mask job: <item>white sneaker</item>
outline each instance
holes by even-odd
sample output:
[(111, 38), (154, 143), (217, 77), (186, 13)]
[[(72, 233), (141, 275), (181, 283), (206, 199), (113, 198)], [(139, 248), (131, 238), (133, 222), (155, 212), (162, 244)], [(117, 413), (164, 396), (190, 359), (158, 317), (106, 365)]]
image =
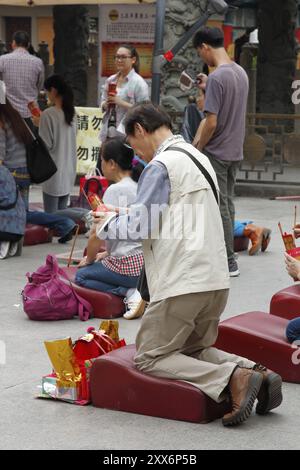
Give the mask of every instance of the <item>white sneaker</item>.
[(3, 241), (1, 242), (0, 243), (0, 259), (4, 259), (8, 257), (9, 253), (10, 246), (10, 242), (8, 241)]
[(11, 242), (10, 244), (9, 253), (8, 251), (8, 256), (12, 256), (11, 257), (15, 256), (18, 250), (19, 244), (19, 242)]
[(124, 301), (126, 305), (127, 309), (126, 313), (123, 316), (124, 318), (129, 320), (132, 319), (137, 318), (143, 315), (145, 308), (146, 307), (142, 304), (145, 303), (141, 297), (140, 294), (137, 289), (129, 289), (125, 298)]

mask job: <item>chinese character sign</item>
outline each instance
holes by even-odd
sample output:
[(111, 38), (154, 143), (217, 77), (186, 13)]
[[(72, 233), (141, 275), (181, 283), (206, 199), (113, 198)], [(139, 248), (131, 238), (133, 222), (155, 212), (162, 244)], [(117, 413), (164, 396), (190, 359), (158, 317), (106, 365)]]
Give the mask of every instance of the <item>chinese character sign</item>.
[(99, 134), (102, 122), (103, 114), (99, 108), (92, 108), (76, 107), (77, 129), (77, 174), (85, 174), (87, 173), (96, 166), (100, 150), (100, 145)]

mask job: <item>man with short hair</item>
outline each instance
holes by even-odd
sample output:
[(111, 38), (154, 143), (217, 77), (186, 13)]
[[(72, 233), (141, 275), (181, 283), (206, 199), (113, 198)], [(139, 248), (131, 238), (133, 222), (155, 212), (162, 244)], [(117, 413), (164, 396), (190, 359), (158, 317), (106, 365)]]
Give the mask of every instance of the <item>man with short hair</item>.
[(23, 118), (30, 118), (31, 114), (28, 108), (28, 102), (37, 101), (39, 92), (43, 86), (44, 80), (44, 66), (41, 59), (27, 52), (30, 45), (29, 36), (25, 31), (19, 31), (13, 34), (12, 46), (13, 52), (0, 56), (0, 73), (6, 86), (6, 95), (10, 102)]
[[(264, 414), (281, 403), (281, 378), (276, 374), (267, 372), (252, 361), (213, 348), (218, 332), (219, 318), (226, 305), (229, 289), (229, 281), (227, 261), (222, 224), (218, 203), (218, 185), (215, 173), (207, 157), (181, 137), (172, 134), (170, 117), (161, 109), (151, 104), (137, 105), (128, 112), (125, 122), (127, 141), (137, 154), (148, 163), (139, 180), (136, 202), (130, 206), (128, 213), (111, 218), (111, 214), (99, 219), (96, 231), (98, 237), (112, 239), (124, 237), (142, 240), (143, 251), (150, 296), (150, 303), (143, 317), (136, 341), (137, 350), (135, 360), (138, 369), (150, 375), (181, 380), (191, 383), (217, 402), (222, 402), (230, 393), (232, 400), (232, 411), (223, 417), (223, 424), (227, 426), (239, 424), (249, 417), (254, 401), (258, 398), (257, 413)], [(159, 212), (157, 206), (163, 208)]]
[(243, 145), (245, 134), (245, 122), (248, 92), (249, 87), (247, 74), (241, 67), (230, 59), (224, 47), (224, 34), (219, 28), (202, 27), (194, 36), (193, 44), (202, 60), (210, 67), (215, 67), (214, 71), (207, 77), (201, 74), (200, 78), (206, 82), (206, 93), (204, 110), (206, 117), (205, 123), (195, 138), (194, 145), (208, 157), (216, 173), (220, 190), (220, 207), (224, 231), (230, 277), (234, 277), (240, 274), (234, 254), (233, 233), (235, 210), (233, 200), (233, 194), (237, 170), (240, 162), (243, 158)]

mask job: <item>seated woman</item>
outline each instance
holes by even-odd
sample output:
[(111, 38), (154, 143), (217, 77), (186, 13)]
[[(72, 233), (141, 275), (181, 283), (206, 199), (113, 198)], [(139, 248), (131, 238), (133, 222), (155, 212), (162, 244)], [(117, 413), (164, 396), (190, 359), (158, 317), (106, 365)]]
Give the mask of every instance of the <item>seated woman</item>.
[[(75, 281), (78, 285), (97, 290), (125, 297), (128, 310), (123, 316), (128, 319), (132, 319), (141, 298), (136, 288), (138, 280), (144, 261), (140, 242), (124, 240), (106, 241), (106, 252), (98, 253), (103, 243), (96, 235), (95, 229), (92, 229), (87, 248), (87, 256), (80, 262)], [(103, 200), (104, 204), (117, 208), (130, 206), (135, 201), (137, 190), (137, 182), (143, 168), (139, 163), (133, 167), (134, 154), (131, 148), (126, 145), (124, 139), (107, 140), (101, 147), (101, 168), (105, 177), (114, 183), (109, 186), (104, 195)]]
[(26, 214), (25, 205), (17, 187), (15, 181), (8, 168), (0, 163), (0, 259), (4, 259), (8, 256), (14, 256), (17, 252), (18, 248), (18, 244), (24, 234), (26, 219)]

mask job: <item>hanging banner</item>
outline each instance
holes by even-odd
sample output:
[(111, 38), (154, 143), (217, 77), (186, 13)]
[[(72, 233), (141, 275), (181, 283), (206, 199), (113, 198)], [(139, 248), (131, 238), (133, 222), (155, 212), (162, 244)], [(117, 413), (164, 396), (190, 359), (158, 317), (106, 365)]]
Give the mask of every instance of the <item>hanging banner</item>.
[(117, 5), (101, 5), (100, 10), (100, 17), (99, 28), (101, 41), (108, 42), (154, 42), (155, 26), (155, 5), (144, 4), (136, 5), (121, 4)]
[(101, 82), (103, 83), (105, 78), (117, 72), (116, 71), (114, 56), (120, 45), (128, 43), (135, 47), (140, 57), (140, 75), (145, 79), (151, 79), (152, 60), (154, 44), (155, 26), (155, 5), (148, 4), (130, 5), (126, 4), (112, 5), (101, 5), (99, 8), (99, 42), (101, 45), (100, 76), (102, 77)]
[(93, 168), (95, 168), (98, 158), (100, 150), (100, 145), (99, 134), (103, 117), (103, 112), (98, 108), (76, 107), (77, 125), (77, 174), (86, 174)]

